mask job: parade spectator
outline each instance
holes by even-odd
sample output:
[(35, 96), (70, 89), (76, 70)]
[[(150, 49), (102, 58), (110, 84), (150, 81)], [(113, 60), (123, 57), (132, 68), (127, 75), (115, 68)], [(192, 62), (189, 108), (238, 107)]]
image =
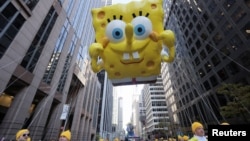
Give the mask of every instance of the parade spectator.
[(29, 130), (27, 129), (23, 129), (19, 130), (16, 134), (16, 141), (31, 141), (30, 134)]
[(231, 125), (229, 123), (225, 122), (224, 122), (219, 125)]
[(59, 141), (70, 141), (71, 139), (71, 132), (69, 130), (65, 130), (67, 131), (64, 131), (60, 134)]
[(190, 136), (185, 135), (181, 138), (183, 138), (183, 141), (188, 141), (189, 137)]
[(178, 141), (183, 141), (183, 137), (180, 135), (178, 135)]
[(203, 125), (199, 122), (193, 122), (191, 126), (192, 131), (194, 135), (193, 136), (190, 140), (189, 138), (189, 141), (207, 141), (207, 137), (206, 139), (204, 128)]

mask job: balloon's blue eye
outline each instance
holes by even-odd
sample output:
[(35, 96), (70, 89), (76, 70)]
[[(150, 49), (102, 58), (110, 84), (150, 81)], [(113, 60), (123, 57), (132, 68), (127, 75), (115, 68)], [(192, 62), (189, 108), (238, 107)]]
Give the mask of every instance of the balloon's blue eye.
[(134, 29), (134, 33), (139, 36), (143, 35), (146, 31), (145, 28), (145, 26), (141, 24), (139, 24), (135, 26)]
[(136, 39), (141, 40), (148, 38), (150, 34), (152, 31), (152, 24), (150, 20), (146, 17), (142, 16), (137, 16), (139, 17), (134, 18), (131, 23), (132, 23), (132, 24), (134, 28), (134, 34)]
[(123, 30), (119, 28), (115, 28), (114, 30), (113, 28), (112, 34), (113, 38), (118, 40), (122, 38), (123, 36)]
[(125, 28), (125, 24), (126, 26), (125, 22), (124, 22), (120, 20), (115, 20), (111, 21), (107, 26), (106, 29), (106, 34), (110, 41), (115, 43), (124, 40), (125, 36), (124, 37), (125, 31), (124, 32)]

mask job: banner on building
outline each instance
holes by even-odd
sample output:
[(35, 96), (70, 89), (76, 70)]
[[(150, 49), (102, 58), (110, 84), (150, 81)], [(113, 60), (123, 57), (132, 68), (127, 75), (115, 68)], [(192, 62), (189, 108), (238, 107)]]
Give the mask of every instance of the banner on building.
[(65, 120), (67, 117), (69, 110), (69, 106), (70, 105), (66, 104), (63, 106), (63, 110), (60, 118), (61, 120)]

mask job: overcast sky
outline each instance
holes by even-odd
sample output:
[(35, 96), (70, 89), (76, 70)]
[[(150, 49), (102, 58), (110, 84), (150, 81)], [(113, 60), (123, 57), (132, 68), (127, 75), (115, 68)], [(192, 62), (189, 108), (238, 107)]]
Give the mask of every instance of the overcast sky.
[(132, 103), (134, 99), (138, 99), (139, 94), (140, 94), (143, 87), (143, 85), (141, 84), (139, 85), (132, 85), (118, 86), (114, 87), (118, 93), (118, 97), (122, 97), (123, 99), (123, 128), (126, 129), (126, 126), (129, 122), (130, 124), (130, 120), (132, 115)]

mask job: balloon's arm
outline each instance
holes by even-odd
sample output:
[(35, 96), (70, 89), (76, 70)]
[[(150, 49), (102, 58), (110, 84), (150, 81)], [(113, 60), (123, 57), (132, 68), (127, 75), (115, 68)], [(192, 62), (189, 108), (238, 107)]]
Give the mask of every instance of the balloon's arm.
[(164, 62), (172, 62), (174, 60), (175, 56), (175, 37), (174, 32), (173, 32), (170, 30), (166, 30), (164, 31), (160, 34), (159, 39), (160, 39), (164, 42), (162, 43), (168, 47), (169, 54), (168, 56), (166, 55), (162, 55), (161, 57)]
[(102, 61), (101, 63), (98, 63), (98, 58), (103, 51), (103, 47), (102, 44), (98, 43), (93, 43), (89, 48), (89, 53), (91, 60), (91, 64), (92, 70), (96, 73), (102, 70), (103, 69), (103, 65)]

